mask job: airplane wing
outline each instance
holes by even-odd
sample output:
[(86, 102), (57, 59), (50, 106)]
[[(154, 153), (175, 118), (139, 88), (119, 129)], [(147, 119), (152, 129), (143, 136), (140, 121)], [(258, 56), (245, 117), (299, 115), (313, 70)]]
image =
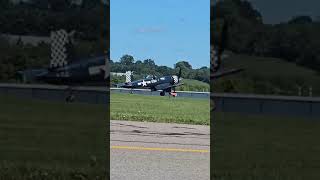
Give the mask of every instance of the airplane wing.
[(173, 87), (177, 87), (183, 85), (185, 83), (179, 83), (177, 84), (171, 86)]
[(183, 85), (183, 83), (173, 84), (175, 85), (173, 85), (169, 83), (164, 83), (166, 84), (163, 84), (156, 86), (155, 87), (156, 90), (171, 90), (169, 89), (173, 88)]
[(118, 88), (131, 88), (132, 87), (131, 83), (121, 83), (117, 84), (112, 84)]
[(212, 80), (213, 79), (216, 79), (221, 77), (233, 74), (238, 73), (244, 70), (245, 69), (233, 69), (229, 70), (220, 72), (213, 73), (213, 75), (211, 75)]

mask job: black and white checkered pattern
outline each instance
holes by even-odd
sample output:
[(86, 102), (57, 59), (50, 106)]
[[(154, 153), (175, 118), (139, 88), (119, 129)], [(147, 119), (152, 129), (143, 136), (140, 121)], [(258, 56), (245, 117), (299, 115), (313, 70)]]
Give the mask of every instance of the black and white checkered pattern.
[(126, 82), (131, 82), (131, 79), (132, 71), (126, 71)]
[(51, 37), (50, 35), (51, 41), (51, 55), (50, 68), (52, 68), (63, 67), (63, 66), (67, 65), (67, 53), (66, 44), (69, 43), (69, 39), (68, 34), (64, 29), (53, 32), (51, 32)]
[(178, 76), (174, 76), (176, 75), (172, 76), (174, 83), (175, 84), (176, 84), (180, 81), (179, 80)]

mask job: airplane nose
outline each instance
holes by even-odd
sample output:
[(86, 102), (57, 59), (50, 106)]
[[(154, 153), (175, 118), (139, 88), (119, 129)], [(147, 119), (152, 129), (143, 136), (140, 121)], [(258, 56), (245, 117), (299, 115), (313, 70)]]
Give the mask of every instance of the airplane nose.
[(177, 76), (172, 76), (173, 82), (173, 84), (177, 84), (179, 81), (179, 80)]

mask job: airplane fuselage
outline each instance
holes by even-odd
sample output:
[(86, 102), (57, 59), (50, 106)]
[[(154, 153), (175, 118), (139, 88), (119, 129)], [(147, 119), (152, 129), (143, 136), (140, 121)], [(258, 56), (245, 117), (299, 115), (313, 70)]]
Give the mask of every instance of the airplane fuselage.
[(106, 80), (105, 57), (101, 56), (87, 60), (75, 62), (65, 66), (53, 69), (47, 69), (45, 68), (41, 69), (37, 69), (27, 70), (20, 73), (24, 75), (24, 79), (27, 81), (32, 81), (43, 82), (51, 84), (68, 85), (91, 85), (89, 84), (98, 85), (96, 84), (106, 85), (107, 81)]
[(131, 89), (137, 88), (150, 89), (153, 91), (161, 90), (167, 92), (171, 92), (171, 88), (176, 85), (177, 85), (179, 81), (177, 76), (173, 75), (174, 76), (165, 76), (158, 78), (148, 78), (134, 81), (125, 83), (120, 86), (120, 87), (127, 88), (133, 88)]

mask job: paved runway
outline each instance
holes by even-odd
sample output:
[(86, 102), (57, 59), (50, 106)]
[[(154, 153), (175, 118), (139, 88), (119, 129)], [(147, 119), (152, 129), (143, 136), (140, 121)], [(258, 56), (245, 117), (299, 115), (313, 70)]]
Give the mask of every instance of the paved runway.
[(209, 165), (210, 159), (210, 145), (209, 126), (189, 125), (158, 123), (152, 123), (128, 121), (117, 121), (113, 120), (111, 123), (111, 179), (124, 180), (173, 180), (209, 180), (210, 174), (210, 169)]

